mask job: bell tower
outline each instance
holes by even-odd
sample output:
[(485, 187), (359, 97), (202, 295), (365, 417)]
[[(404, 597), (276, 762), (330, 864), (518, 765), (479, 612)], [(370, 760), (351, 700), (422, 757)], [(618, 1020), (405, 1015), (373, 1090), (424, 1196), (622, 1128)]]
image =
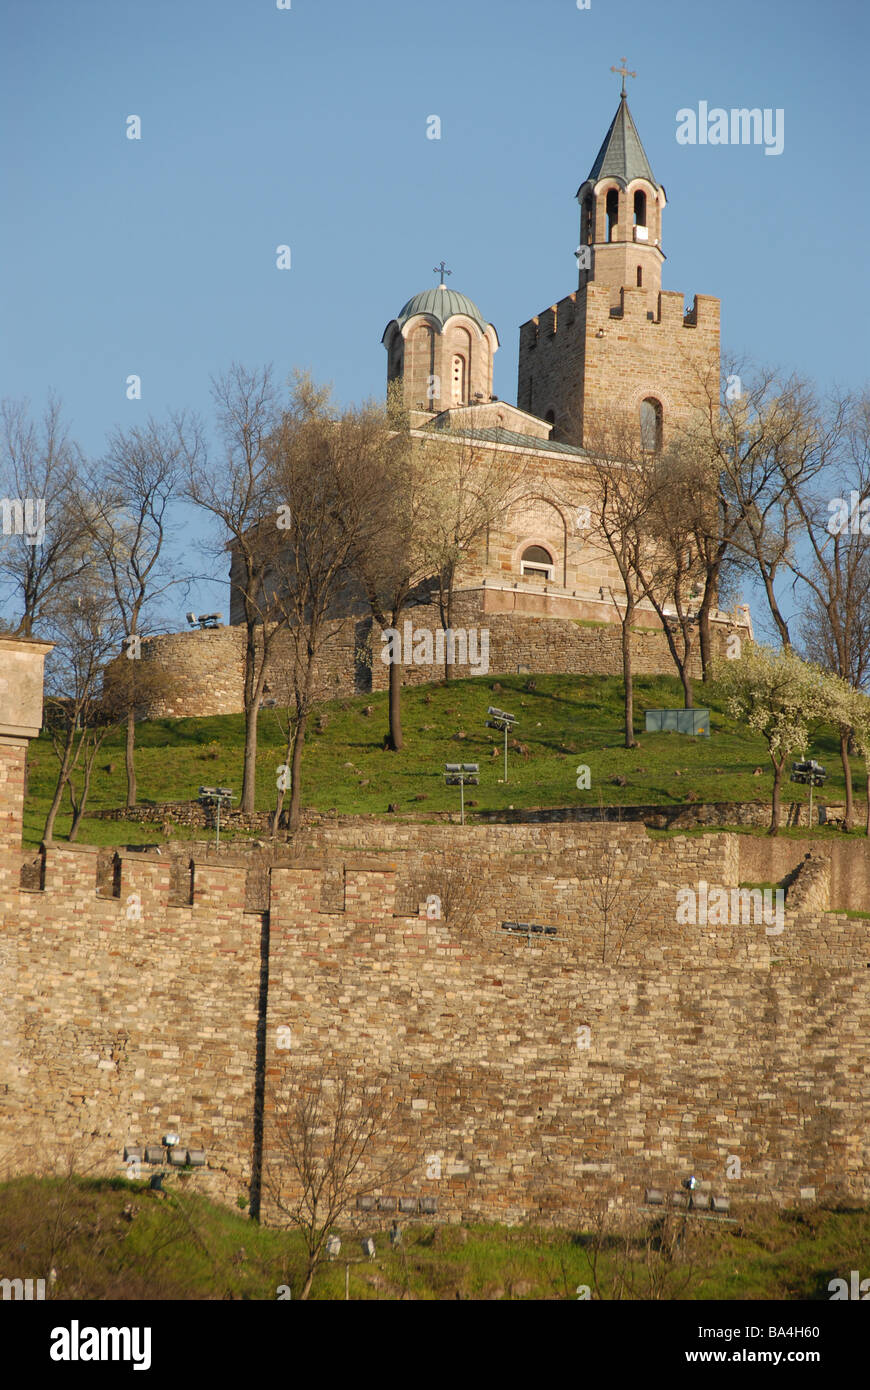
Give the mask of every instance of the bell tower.
[(588, 176), (575, 195), (580, 205), (580, 244), (576, 253), (580, 270), (579, 289), (591, 282), (610, 287), (613, 304), (618, 304), (620, 290), (627, 286), (644, 289), (656, 296), (661, 288), (661, 267), (665, 258), (661, 246), (662, 212), (666, 202), (665, 189), (656, 182), (628, 105), (624, 77), (636, 75), (621, 67), (622, 89), (619, 105)]
[(628, 105), (624, 79), (635, 76), (623, 61), (614, 71), (623, 77), (619, 105), (591, 168), (576, 194), (580, 207), (579, 281), (577, 290), (536, 315), (520, 328), (517, 407), (553, 425), (553, 438), (591, 448), (617, 416), (626, 421), (644, 450), (666, 448), (674, 425), (704, 402), (704, 383), (715, 377), (718, 391), (719, 355), (719, 300), (699, 294), (687, 311), (682, 293), (662, 290), (662, 214), (666, 204), (665, 188), (656, 181)]

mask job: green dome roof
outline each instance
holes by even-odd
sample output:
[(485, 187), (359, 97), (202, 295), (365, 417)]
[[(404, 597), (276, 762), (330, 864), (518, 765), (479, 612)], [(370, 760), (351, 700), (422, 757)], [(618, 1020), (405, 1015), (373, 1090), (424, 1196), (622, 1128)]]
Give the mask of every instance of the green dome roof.
[(461, 314), (469, 317), (479, 325), (482, 331), (486, 332), (487, 324), (478, 307), (464, 295), (442, 285), (437, 285), (416, 295), (407, 302), (396, 317), (400, 330), (408, 320), (417, 314), (426, 314), (436, 319), (442, 326), (452, 315)]

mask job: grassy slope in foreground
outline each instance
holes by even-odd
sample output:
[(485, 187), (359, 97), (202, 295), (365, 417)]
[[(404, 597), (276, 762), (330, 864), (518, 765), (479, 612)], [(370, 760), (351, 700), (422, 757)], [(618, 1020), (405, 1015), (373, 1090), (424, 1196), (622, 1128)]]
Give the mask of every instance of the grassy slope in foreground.
[[(20, 1178), (0, 1185), (0, 1259), (5, 1277), (42, 1278), (52, 1266), (58, 1273), (53, 1296), (63, 1299), (275, 1299), (280, 1284), (298, 1292), (304, 1265), (299, 1236), (262, 1226), (187, 1191), (184, 1176), (174, 1175), (161, 1199), (143, 1181)], [(754, 1207), (735, 1225), (689, 1222), (683, 1245), (672, 1262), (651, 1257), (645, 1245), (657, 1232), (652, 1222), (626, 1257), (618, 1249), (604, 1248), (599, 1265), (600, 1292), (612, 1298), (614, 1275), (625, 1271), (634, 1298), (745, 1299), (829, 1299), (828, 1281), (859, 1267), (870, 1242), (870, 1210), (841, 1208), (778, 1212)], [(385, 1226), (343, 1233), (343, 1255), (360, 1258), (359, 1236), (374, 1235), (377, 1261), (350, 1265), (350, 1294), (357, 1299), (576, 1299), (576, 1285), (590, 1282), (589, 1233), (578, 1220), (576, 1231), (484, 1225), (431, 1227), (415, 1221), (404, 1224), (400, 1250), (391, 1251)], [(344, 1299), (344, 1263), (340, 1260), (315, 1276), (313, 1299)]]

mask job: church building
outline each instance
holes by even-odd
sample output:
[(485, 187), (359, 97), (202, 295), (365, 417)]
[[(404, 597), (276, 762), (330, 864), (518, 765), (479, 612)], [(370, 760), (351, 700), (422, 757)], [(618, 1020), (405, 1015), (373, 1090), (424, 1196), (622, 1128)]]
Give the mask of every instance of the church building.
[[(492, 674), (531, 671), (621, 675), (620, 630), (622, 586), (612, 553), (589, 519), (589, 461), (608, 426), (616, 419), (642, 453), (665, 450), (677, 428), (705, 400), (704, 383), (719, 390), (719, 300), (698, 294), (687, 311), (682, 292), (662, 289), (664, 188), (656, 179), (626, 101), (623, 70), (620, 103), (589, 171), (577, 190), (580, 229), (577, 288), (521, 325), (516, 406), (493, 396), (493, 370), (499, 335), (475, 301), (446, 283), (452, 272), (441, 262), (438, 283), (411, 297), (384, 330), (388, 385), (404, 407), (414, 437), (424, 448), (437, 434), (446, 448), (473, 454), (474, 465), (515, 483), (496, 524), (468, 549), (455, 575), (451, 611), (453, 628), (486, 632)], [(143, 639), (142, 657), (164, 666), (171, 685), (185, 685), (147, 711), (150, 715), (223, 713), (242, 710), (243, 616), (235, 563), (231, 571), (230, 625), (206, 631)], [(377, 659), (383, 637), (365, 604), (352, 601), (343, 630), (318, 659), (317, 699), (385, 688), (388, 668)], [(637, 674), (675, 673), (658, 614), (645, 598), (633, 613), (634, 663)], [(433, 632), (443, 627), (434, 593), (424, 585), (406, 612), (415, 627)], [(714, 656), (736, 628), (752, 636), (748, 607), (731, 613), (711, 612)], [(404, 683), (432, 680), (431, 666), (404, 666)]]

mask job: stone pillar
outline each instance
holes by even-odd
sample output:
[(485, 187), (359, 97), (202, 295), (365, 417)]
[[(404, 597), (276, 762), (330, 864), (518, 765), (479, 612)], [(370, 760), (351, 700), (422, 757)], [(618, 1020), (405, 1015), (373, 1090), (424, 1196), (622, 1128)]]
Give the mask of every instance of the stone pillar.
[(29, 740), (39, 734), (42, 724), (44, 659), (53, 644), (26, 638), (0, 636), (0, 920), (2, 920), (3, 898), (18, 882), (17, 874), (22, 833), (26, 754)]

